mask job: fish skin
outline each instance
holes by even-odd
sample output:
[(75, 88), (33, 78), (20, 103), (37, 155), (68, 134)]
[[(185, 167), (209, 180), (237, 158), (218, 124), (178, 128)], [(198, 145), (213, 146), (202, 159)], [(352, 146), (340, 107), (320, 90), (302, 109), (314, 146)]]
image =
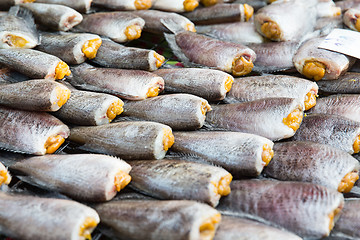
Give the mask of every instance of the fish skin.
[(255, 76), (239, 78), (235, 78), (233, 83), (233, 87), (226, 96), (224, 101), (228, 103), (245, 102), (252, 101), (263, 98), (274, 97), (283, 97), (298, 98), (303, 104), (303, 109), (305, 108), (304, 103), (305, 98), (307, 93), (312, 92), (317, 95), (318, 91), (318, 87), (316, 83), (305, 79), (286, 75), (265, 75), (261, 76)]
[(199, 228), (204, 220), (218, 214), (218, 211), (207, 205), (193, 201), (181, 200), (162, 201), (136, 200), (127, 200), (122, 201), (113, 201), (95, 206), (95, 210), (99, 213), (102, 223), (113, 228), (116, 232), (115, 238), (127, 240), (141, 240), (145, 239), (152, 240), (164, 240), (168, 239), (177, 240), (192, 240), (201, 239), (199, 232)]
[(320, 143), (329, 145), (335, 147), (344, 151), (350, 154), (354, 154), (353, 144), (356, 138), (360, 133), (360, 123), (346, 118), (338, 115), (318, 114), (310, 114), (304, 117), (302, 124), (296, 133), (293, 137), (293, 140), (300, 141), (308, 141)]
[(46, 79), (55, 80), (55, 67), (59, 64), (61, 60), (59, 58), (52, 55), (35, 50), (31, 49), (0, 49), (0, 63), (33, 79)]
[(359, 8), (360, 6), (360, 1), (358, 0), (344, 0), (340, 1), (337, 1), (335, 2), (336, 6), (341, 8), (342, 12), (344, 12), (351, 8)]
[(36, 197), (17, 194), (17, 195), (0, 192), (1, 205), (0, 206), (0, 233), (13, 238), (27, 240), (37, 239), (40, 240), (84, 240), (84, 238), (79, 236), (79, 231), (81, 226), (87, 217), (94, 219), (97, 224), (100, 220), (98, 214), (91, 208), (77, 202), (69, 200), (45, 198)]
[(51, 112), (58, 111), (60, 108), (58, 104), (57, 105), (56, 89), (59, 88), (70, 91), (67, 87), (60, 83), (50, 80), (41, 79), (37, 80), (30, 80), (16, 83), (2, 84), (0, 88), (0, 104), (8, 107), (30, 111), (46, 111)]
[(59, 192), (79, 201), (94, 202), (110, 201), (117, 193), (116, 187), (114, 183), (115, 176), (120, 170), (128, 174), (132, 167), (124, 161), (117, 158), (98, 154), (71, 154), (61, 155), (56, 154), (37, 157), (31, 157), (11, 165), (9, 169), (19, 171), (29, 177), (25, 180), (47, 189)]
[(302, 74), (302, 70), (304, 65), (306, 61), (311, 60), (315, 60), (320, 62), (324, 64), (326, 68), (325, 74), (322, 80), (332, 80), (337, 79), (348, 70), (355, 61), (355, 59), (349, 56), (339, 53), (323, 49), (317, 48), (318, 45), (322, 42), (324, 38), (313, 38), (303, 43), (295, 54), (293, 58), (293, 62), (298, 72)]
[(215, 187), (214, 183), (219, 183), (221, 179), (230, 173), (219, 167), (218, 167), (181, 160), (164, 160), (152, 160), (134, 161), (128, 162), (131, 164), (132, 168), (131, 172), (132, 180), (130, 187), (138, 191), (159, 199), (170, 200), (192, 200), (209, 204), (210, 206), (215, 207), (218, 203), (221, 196)]
[(102, 8), (114, 10), (129, 11), (133, 11), (137, 10), (135, 4), (135, 0), (93, 0), (92, 3), (94, 6)]
[(101, 153), (117, 156), (125, 160), (142, 159), (160, 159), (164, 158), (166, 152), (163, 148), (163, 141), (164, 131), (171, 130), (168, 126), (159, 123), (151, 122), (120, 122), (106, 125), (87, 127), (76, 127), (71, 129), (71, 133), (69, 139), (74, 142), (81, 144), (80, 149)]
[(287, 126), (282, 122), (294, 109), (298, 108), (302, 109), (302, 104), (298, 99), (290, 98), (266, 98), (249, 102), (218, 105), (211, 105), (212, 109), (207, 115), (205, 125), (211, 128), (256, 134), (267, 138), (273, 141), (291, 137), (295, 134), (295, 131)]
[(71, 67), (72, 77), (67, 77), (67, 81), (72, 85), (80, 89), (106, 93), (114, 95), (124, 99), (133, 100), (141, 100), (146, 99), (148, 90), (152, 87), (159, 87), (161, 92), (164, 88), (164, 80), (160, 77), (152, 73), (140, 70), (132, 70), (109, 68), (97, 68), (85, 63)]
[(194, 130), (202, 127), (205, 121), (205, 114), (203, 114), (203, 107), (206, 112), (210, 110), (210, 106), (206, 100), (202, 98), (189, 94), (166, 94), (168, 95), (163, 95), (146, 99), (141, 101), (126, 101), (124, 105), (124, 111), (121, 116), (127, 116), (146, 121), (158, 122), (169, 126), (175, 130)]
[(114, 41), (120, 43), (128, 41), (127, 37), (126, 37), (124, 32), (126, 28), (131, 25), (138, 25), (142, 29), (146, 22), (141, 18), (129, 12), (99, 12), (97, 13), (88, 14), (83, 16), (83, 21), (74, 28), (74, 31), (81, 32), (87, 32), (97, 34), (101, 36), (105, 36), (108, 37)]
[(355, 24), (357, 20), (360, 13), (360, 6), (357, 8), (351, 8), (346, 11), (343, 15), (343, 21), (346, 26), (352, 30), (356, 31), (360, 31), (356, 28)]
[(221, 199), (217, 209), (223, 214), (234, 216), (240, 215), (244, 213), (259, 217), (285, 228), (304, 238), (319, 238), (330, 235), (329, 225), (330, 221), (328, 215), (338, 208), (341, 209), (344, 203), (344, 199), (342, 194), (336, 191), (317, 185), (309, 183), (278, 181), (262, 180), (242, 180), (231, 182), (232, 193), (225, 198)]
[(237, 132), (217, 132), (213, 131), (209, 132), (196, 132), (174, 132), (175, 142), (171, 149), (171, 153), (189, 155), (192, 157), (188, 159), (185, 157), (186, 160), (212, 164), (222, 167), (231, 173), (235, 178), (249, 176), (254, 177), (260, 174), (264, 167), (261, 155), (263, 151), (263, 145), (267, 144), (272, 148), (274, 143), (266, 138), (257, 135)]
[(7, 67), (4, 67), (0, 65), (0, 84), (4, 84), (15, 83), (30, 80), (30, 78), (11, 69)]
[(335, 226), (333, 232), (335, 236), (339, 234), (344, 234), (348, 237), (352, 237), (356, 238), (356, 239), (360, 237), (360, 233), (359, 218), (360, 199), (354, 198), (349, 198), (345, 200), (344, 209), (343, 207), (342, 213)]
[(90, 10), (90, 8), (92, 0), (36, 0), (37, 3), (41, 3), (54, 4), (64, 5), (69, 7), (79, 12), (84, 13), (88, 13)]
[(256, 240), (260, 239), (265, 240), (275, 240), (273, 239), (282, 240), (301, 240), (302, 238), (290, 232), (273, 227), (254, 221), (242, 218), (226, 216), (222, 216), (222, 220), (217, 230), (215, 235), (214, 240), (237, 240), (241, 239), (252, 240)]
[(68, 64), (80, 64), (84, 62), (87, 58), (83, 52), (82, 53), (82, 48), (86, 41), (96, 39), (100, 39), (100, 37), (94, 34), (78, 33), (62, 33), (58, 34), (46, 33), (41, 33), (41, 45), (38, 46), (37, 49), (38, 50), (58, 57)]
[(152, 8), (158, 10), (169, 12), (172, 12), (181, 13), (185, 12), (184, 4), (185, 0), (174, 0), (171, 2), (170, 2), (167, 0), (155, 0), (157, 1), (153, 1)]
[(154, 71), (158, 69), (156, 65), (157, 60), (154, 55), (156, 52), (152, 50), (143, 49), (141, 48), (129, 47), (116, 43), (109, 39), (102, 38), (102, 44), (98, 50), (97, 54), (95, 58), (90, 61), (93, 62), (104, 67), (112, 68), (131, 69), (143, 70), (150, 71)]
[(63, 5), (57, 4), (35, 3), (27, 3), (18, 5), (29, 10), (33, 13), (36, 23), (40, 25), (46, 29), (61, 31), (67, 31), (80, 23), (83, 19), (81, 14), (75, 10), (69, 7)]
[(335, 80), (323, 80), (317, 81), (317, 84), (321, 93), (326, 94), (360, 94), (360, 73), (354, 72), (346, 72), (345, 74), (339, 77), (339, 79)]
[(251, 5), (254, 9), (255, 12), (261, 8), (267, 5), (268, 5), (267, 0), (236, 0), (231, 2), (236, 3), (246, 4), (244, 3)]
[(43, 155), (47, 152), (44, 146), (49, 136), (60, 135), (64, 138), (67, 138), (70, 132), (69, 128), (59, 120), (48, 113), (32, 112), (17, 110), (0, 106), (0, 133), (1, 137), (0, 148), (12, 151), (38, 155)]
[(274, 148), (274, 156), (267, 167), (265, 167), (264, 172), (265, 175), (281, 180), (288, 181), (294, 181), (309, 182), (327, 187), (327, 188), (337, 190), (342, 179), (347, 174), (354, 171), (358, 172), (360, 168), (359, 162), (349, 154), (343, 151), (328, 145), (310, 142), (292, 142), (275, 143)]

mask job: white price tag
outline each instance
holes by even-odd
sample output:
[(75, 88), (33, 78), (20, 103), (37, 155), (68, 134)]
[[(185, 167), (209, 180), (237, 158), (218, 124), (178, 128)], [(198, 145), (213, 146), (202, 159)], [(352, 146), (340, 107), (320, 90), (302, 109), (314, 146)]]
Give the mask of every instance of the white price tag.
[(360, 32), (352, 31), (354, 30), (338, 29), (334, 29), (317, 48), (321, 48), (341, 53), (360, 59)]

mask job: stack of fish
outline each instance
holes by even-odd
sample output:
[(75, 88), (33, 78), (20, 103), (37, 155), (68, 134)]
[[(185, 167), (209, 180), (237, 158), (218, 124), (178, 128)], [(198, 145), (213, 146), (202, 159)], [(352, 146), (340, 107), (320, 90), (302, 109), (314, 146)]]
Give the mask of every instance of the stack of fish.
[[(360, 2), (356, 0), (333, 1), (329, 0), (73, 0), (2, 0), (0, 6), (0, 89), (0, 235), (17, 239), (90, 239), (94, 229), (111, 238), (140, 240), (179, 239), (199, 240), (256, 239), (317, 239), (328, 236), (350, 238), (360, 237), (360, 199), (343, 196), (360, 196), (358, 183), (360, 166), (355, 154), (360, 152), (360, 75), (356, 72), (355, 58), (317, 47), (332, 29), (347, 27), (351, 31), (360, 31)], [(168, 56), (169, 52), (139, 48), (140, 40), (144, 38), (165, 39), (172, 55), (180, 62), (175, 66)], [(12, 185), (20, 181), (33, 187), (20, 191)]]

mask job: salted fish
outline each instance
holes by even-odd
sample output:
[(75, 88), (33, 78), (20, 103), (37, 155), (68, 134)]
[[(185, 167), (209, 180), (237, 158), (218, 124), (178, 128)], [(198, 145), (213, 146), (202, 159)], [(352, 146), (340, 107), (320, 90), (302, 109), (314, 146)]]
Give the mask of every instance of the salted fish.
[(356, 238), (356, 239), (360, 237), (359, 215), (360, 203), (360, 199), (354, 198), (348, 199), (350, 198), (346, 199), (345, 200), (344, 209), (343, 207), (342, 213), (334, 228), (333, 232), (335, 236), (345, 234), (346, 237), (351, 237)]
[(260, 8), (264, 7), (268, 4), (267, 0), (236, 0), (231, 2), (235, 3), (248, 4), (252, 6), (253, 7), (255, 12), (259, 10)]
[(351, 29), (359, 32), (360, 30), (360, 17), (359, 19), (360, 11), (360, 6), (357, 8), (351, 8), (346, 11), (343, 15), (343, 21), (346, 26)]
[(216, 230), (221, 219), (220, 213), (213, 208), (207, 205), (193, 201), (181, 200), (160, 201), (138, 200), (124, 200), (122, 201), (114, 201), (97, 205), (95, 209), (101, 217), (101, 222), (106, 225), (112, 228), (115, 232), (111, 237), (119, 239), (134, 240), (141, 240), (145, 239), (152, 240), (166, 240), (170, 239), (175, 240), (208, 240), (213, 239)]
[(199, 4), (198, 0), (174, 0), (170, 2), (167, 0), (157, 0), (153, 2), (152, 8), (155, 9), (165, 11), (182, 13), (183, 12), (187, 12), (192, 11), (198, 7), (200, 5)]
[(81, 13), (87, 13), (90, 11), (90, 7), (92, 2), (92, 0), (36, 0), (37, 3), (42, 3), (55, 4), (64, 5), (69, 7)]
[(214, 207), (218, 204), (220, 197), (229, 195), (231, 190), (229, 185), (232, 180), (232, 175), (222, 168), (193, 162), (178, 160), (145, 160), (141, 161), (133, 161), (129, 162), (132, 167), (131, 173), (132, 181), (129, 187), (146, 194), (159, 199), (172, 200), (193, 200), (209, 204), (210, 206)]
[(69, 138), (72, 141), (80, 144), (79, 148), (85, 150), (117, 156), (123, 159), (129, 160), (132, 159), (163, 159), (167, 151), (174, 144), (174, 137), (171, 128), (163, 124), (152, 122), (120, 122), (106, 125), (89, 127), (75, 127), (71, 129), (71, 134)]
[(8, 169), (0, 162), (0, 187), (4, 184), (8, 185), (11, 181), (12, 178), (9, 172), (8, 173)]
[(228, 92), (230, 91), (234, 78), (230, 75), (222, 71), (211, 69), (189, 68), (173, 68), (171, 69), (160, 69), (154, 72), (157, 75), (163, 78), (165, 83), (165, 92), (183, 93), (187, 93), (195, 95), (203, 98), (209, 101), (214, 101), (223, 100)]
[(259, 34), (256, 30), (253, 22), (243, 22), (237, 21), (239, 22), (224, 23), (209, 25), (197, 25), (196, 28), (197, 33), (203, 34), (214, 38), (235, 43), (245, 44), (246, 45), (250, 43), (263, 43), (265, 40), (265, 38)]
[(328, 236), (335, 223), (344, 204), (344, 200), (343, 195), (335, 190), (331, 190), (322, 186), (308, 183), (281, 181), (259, 180), (242, 180), (238, 181), (234, 181), (230, 184), (232, 192), (228, 197), (222, 198), (217, 208), (222, 214), (235, 216), (250, 215), (263, 219), (263, 221), (273, 223), (297, 234), (302, 237), (311, 238), (320, 238)]
[(47, 113), (29, 112), (21, 110), (10, 109), (10, 108), (0, 106), (0, 136), (1, 134), (0, 148), (16, 152), (20, 152), (37, 155), (43, 155), (47, 153), (53, 153), (58, 149), (68, 136), (70, 132), (69, 128), (58, 119)]
[(130, 41), (139, 38), (141, 35), (142, 30), (146, 22), (141, 18), (129, 12), (122, 12), (118, 11), (116, 12), (101, 12), (89, 14), (83, 16), (83, 20), (80, 24), (76, 26), (74, 30), (80, 32), (87, 32), (96, 34), (108, 37), (114, 41), (120, 43)]
[(97, 6), (109, 9), (116, 10), (133, 10), (131, 11), (138, 10), (142, 10), (149, 9), (152, 5), (152, 1), (150, 0), (93, 0), (92, 3), (95, 6)]
[(358, 161), (349, 154), (343, 151), (328, 145), (310, 142), (303, 142), (289, 141), (291, 142), (276, 143), (274, 147), (274, 158), (264, 170), (265, 175), (281, 180), (288, 181), (298, 181), (315, 183), (341, 192), (350, 192), (350, 191), (359, 177), (359, 173), (360, 166)]
[(337, 17), (341, 15), (341, 11), (342, 11), (340, 7), (336, 6), (335, 2), (332, 0), (317, 0), (317, 6), (316, 4), (317, 12), (317, 16), (318, 18), (325, 17)]
[(0, 16), (0, 48), (33, 48), (40, 43), (39, 37), (32, 14), (28, 11), (22, 9), (22, 10), (18, 7), (13, 7), (8, 14)]
[(72, 85), (80, 89), (100, 92), (112, 94), (124, 99), (133, 100), (142, 100), (151, 97), (157, 96), (164, 88), (164, 80), (160, 77), (152, 73), (140, 70), (130, 70), (110, 68), (98, 68), (86, 63), (85, 63), (71, 67), (72, 75), (66, 80)]
[(29, 49), (0, 49), (0, 63), (33, 79), (48, 79), (52, 80), (57, 79), (62, 79), (66, 76), (70, 76), (71, 72), (68, 65), (59, 58), (49, 54), (41, 52), (37, 50)]
[(36, 197), (17, 194), (11, 194), (0, 192), (0, 198), (1, 202), (0, 209), (0, 233), (13, 238), (27, 240), (31, 240), (35, 239), (42, 240), (80, 240), (91, 239), (91, 233), (100, 221), (99, 216), (94, 209), (74, 201), (61, 199), (43, 198)]
[(316, 82), (319, 87), (320, 92), (327, 94), (360, 94), (360, 73), (354, 72), (346, 72), (345, 74), (339, 77), (339, 79), (335, 80), (322, 80)]
[(36, 1), (34, 0), (2, 0), (0, 3), (0, 10), (7, 10), (11, 7), (15, 5), (23, 3), (28, 3)]
[(18, 82), (30, 80), (30, 78), (22, 74), (7, 67), (4, 67), (0, 65), (0, 84), (16, 83)]
[(94, 202), (101, 202), (110, 200), (122, 189), (130, 182), (131, 178), (129, 174), (131, 166), (124, 161), (117, 158), (98, 154), (70, 154), (62, 155), (57, 154), (35, 157), (31, 157), (17, 162), (9, 167), (13, 170), (19, 171), (27, 176), (21, 178), (22, 180), (49, 190), (59, 192), (79, 201)]
[(109, 94), (78, 90), (72, 87), (68, 87), (71, 89), (71, 97), (61, 108), (53, 114), (60, 119), (66, 122), (83, 126), (88, 125), (100, 125), (109, 124), (114, 118), (122, 113), (124, 104), (122, 100), (114, 96)]
[(304, 117), (302, 124), (294, 136), (293, 139), (297, 141), (308, 141), (326, 144), (338, 148), (351, 154), (356, 153), (360, 151), (360, 123), (338, 115), (321, 114), (317, 114), (313, 113), (315, 114), (310, 114)]
[(292, 1), (277, 1), (258, 10), (254, 17), (254, 21), (256, 28), (260, 34), (269, 39), (275, 41), (287, 41), (291, 40), (293, 41), (300, 40), (305, 35), (313, 31), (316, 21), (317, 14), (316, 9), (316, 1), (311, 1), (296, 0)]
[(81, 14), (75, 10), (69, 7), (62, 5), (57, 4), (35, 3), (18, 4), (18, 5), (29, 10), (33, 13), (36, 23), (47, 29), (62, 31), (67, 31), (77, 25), (81, 22), (83, 18)]
[(57, 82), (50, 80), (41, 79), (37, 80), (31, 80), (14, 83), (0, 84), (0, 105), (1, 105), (13, 108), (31, 111), (46, 111), (53, 112), (59, 110), (68, 100), (70, 98), (71, 92), (66, 86)]
[(355, 61), (355, 59), (349, 56), (340, 53), (318, 48), (318, 45), (322, 42), (324, 38), (314, 38), (309, 40), (302, 44), (296, 53), (293, 58), (293, 62), (298, 72), (308, 78), (316, 80), (332, 80), (337, 79), (348, 70)]
[(260, 175), (264, 167), (269, 164), (274, 154), (273, 149), (273, 142), (263, 137), (257, 135), (237, 132), (199, 131), (195, 132), (173, 132), (176, 140), (173, 145), (170, 152), (173, 155), (177, 155), (186, 160), (220, 166), (230, 172), (235, 178), (244, 177), (254, 177)]
[(167, 27), (162, 24), (161, 19), (166, 19), (167, 21), (170, 20), (176, 23), (178, 27), (186, 31), (190, 31), (194, 32), (196, 31), (194, 23), (192, 22), (187, 18), (179, 14), (172, 12), (170, 13), (157, 10), (143, 10), (139, 11), (134, 11), (133, 13), (145, 20), (145, 25), (143, 30), (147, 32), (149, 32), (157, 34), (161, 34), (164, 32), (170, 33), (171, 32)]
[(254, 10), (251, 6), (247, 4), (242, 4), (235, 3), (231, 4), (217, 4), (213, 6), (205, 8), (198, 8), (191, 12), (182, 14), (189, 19), (197, 25), (202, 25), (213, 24), (233, 22), (238, 21), (242, 22), (249, 21), (253, 14)]
[(235, 78), (232, 89), (230, 90), (225, 99), (225, 102), (230, 103), (254, 101), (254, 100), (271, 97), (285, 97), (296, 98), (303, 102), (303, 109), (308, 110), (316, 105), (316, 98), (318, 91), (318, 87), (316, 83), (301, 78), (284, 75), (265, 75), (261, 76), (257, 76), (240, 78)]
[(356, 8), (360, 7), (360, 1), (358, 0), (343, 0), (341, 1), (336, 1), (336, 6), (341, 8), (342, 12), (344, 12), (351, 8)]
[(124, 111), (122, 115), (141, 120), (158, 122), (169, 126), (175, 130), (194, 130), (202, 127), (205, 121), (206, 113), (211, 111), (211, 107), (205, 99), (189, 94), (167, 94), (139, 101), (126, 101), (124, 105)]
[(133, 69), (149, 71), (154, 71), (161, 67), (165, 60), (164, 56), (159, 54), (153, 50), (149, 50), (140, 48), (133, 47), (129, 47), (116, 43), (109, 39), (102, 38), (102, 43), (97, 52), (96, 57), (91, 60), (93, 62), (101, 66), (110, 68)]
[(206, 117), (206, 125), (211, 128), (216, 129), (249, 133), (256, 134), (267, 138), (271, 140), (278, 140), (291, 137), (293, 136), (300, 126), (303, 116), (303, 102), (297, 99), (291, 98), (266, 98), (249, 102), (217, 105), (211, 105), (212, 111), (209, 112)]
[(302, 238), (290, 232), (266, 225), (255, 221), (242, 218), (227, 216), (223, 215), (219, 226), (217, 230), (215, 235), (214, 240), (239, 240), (243, 239), (250, 240), (256, 240), (260, 239), (265, 240), (275, 240), (273, 239), (282, 240), (301, 240)]
[(36, 48), (39, 50), (58, 57), (68, 64), (79, 64), (83, 63), (87, 59), (92, 59), (96, 57), (97, 51), (101, 45), (102, 41), (100, 37), (94, 34), (78, 33), (63, 33), (59, 34), (47, 33), (41, 33), (41, 44)]

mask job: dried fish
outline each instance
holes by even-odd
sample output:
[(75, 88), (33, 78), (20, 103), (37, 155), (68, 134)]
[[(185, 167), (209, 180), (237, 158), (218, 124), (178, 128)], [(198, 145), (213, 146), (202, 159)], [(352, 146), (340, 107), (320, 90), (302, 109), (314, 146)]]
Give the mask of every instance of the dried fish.
[(351, 8), (344, 13), (343, 16), (343, 21), (346, 26), (351, 29), (356, 31), (360, 31), (360, 17), (359, 19), (360, 11), (360, 5), (359, 8)]
[(360, 94), (360, 73), (354, 72), (346, 72), (345, 74), (339, 77), (339, 79), (335, 80), (321, 80), (316, 82), (319, 87), (320, 92), (328, 94), (344, 94), (348, 93), (355, 94)]
[(198, 0), (174, 0), (170, 2), (167, 0), (155, 0), (157, 1), (153, 2), (152, 8), (155, 9), (172, 12), (180, 12), (178, 13), (192, 11), (196, 8), (197, 8), (199, 4)]
[(16, 83), (0, 84), (0, 105), (7, 106), (13, 108), (31, 111), (49, 111), (51, 112), (59, 110), (68, 100), (70, 97), (71, 91), (65, 86), (57, 82), (50, 80), (45, 80), (42, 79), (38, 80), (30, 80)]
[(272, 149), (273, 145), (273, 142), (263, 137), (252, 134), (233, 132), (219, 132), (199, 131), (197, 132), (175, 132), (174, 135), (176, 140), (171, 149), (171, 152), (179, 155), (186, 160), (207, 163), (217, 165), (222, 167), (231, 173), (235, 177), (253, 176), (258, 176), (266, 165), (268, 165), (274, 154)]
[(61, 145), (69, 135), (69, 128), (58, 119), (47, 113), (28, 112), (26, 111), (12, 109), (5, 107), (0, 107), (0, 133), (1, 137), (0, 144), (0, 148), (12, 151), (38, 155), (43, 155), (47, 153), (54, 153)]
[(319, 44), (323, 41), (324, 38), (315, 38), (309, 40), (302, 45), (294, 56), (293, 62), (298, 72), (304, 75), (305, 77), (316, 80), (331, 80), (338, 79), (340, 75), (345, 73), (348, 69), (355, 61), (355, 59), (340, 53), (318, 48)]
[(117, 10), (142, 10), (149, 9), (152, 5), (152, 1), (150, 0), (93, 0), (92, 3), (95, 6), (103, 7), (108, 9)]
[(85, 63), (76, 66), (71, 67), (72, 74), (73, 75), (66, 79), (74, 86), (81, 89), (112, 94), (124, 99), (133, 100), (142, 100), (151, 97), (157, 96), (164, 88), (164, 81), (161, 77), (149, 72), (138, 70), (129, 70), (110, 68), (97, 68)]
[(224, 99), (227, 92), (229, 92), (232, 86), (234, 79), (232, 76), (222, 71), (210, 69), (188, 68), (174, 68), (172, 69), (160, 69), (154, 72), (157, 76), (158, 75), (163, 78), (165, 83), (165, 92), (186, 93), (196, 95), (200, 97), (204, 98), (209, 101), (216, 101)]
[(171, 128), (163, 124), (152, 122), (120, 122), (106, 125), (89, 127), (76, 127), (71, 129), (70, 140), (82, 145), (78, 148), (90, 151), (108, 154), (118, 156), (123, 159), (163, 159), (167, 150), (174, 144), (174, 137)]
[(170, 20), (177, 24), (178, 27), (186, 31), (190, 31), (194, 32), (196, 31), (194, 23), (189, 20), (189, 19), (179, 14), (175, 13), (171, 13), (155, 10), (143, 10), (141, 11), (134, 11), (133, 13), (142, 18), (145, 20), (145, 25), (143, 30), (149, 32), (157, 34), (161, 34), (164, 32), (170, 33), (170, 31), (167, 27), (163, 25), (161, 21), (162, 19), (166, 19), (168, 21)]
[(4, 184), (8, 185), (11, 181), (12, 178), (7, 169), (0, 161), (0, 188), (2, 184)]
[(64, 61), (69, 64), (79, 64), (83, 63), (87, 59), (92, 59), (96, 56), (98, 48), (101, 46), (102, 42), (101, 38), (98, 36), (93, 34), (79, 33), (64, 33), (58, 34), (46, 33), (42, 33), (41, 36), (41, 44), (36, 48), (39, 50), (50, 54), (58, 57)]
[(316, 98), (318, 91), (318, 87), (316, 83), (301, 78), (284, 75), (265, 75), (261, 76), (248, 77), (240, 78), (235, 78), (232, 89), (230, 90), (225, 99), (225, 102), (232, 103), (253, 101), (259, 99), (273, 97), (281, 97), (296, 98), (303, 102), (303, 109), (308, 110), (316, 105)]
[(293, 138), (294, 140), (301, 141), (309, 141), (326, 144), (338, 148), (351, 154), (360, 152), (360, 123), (341, 116), (336, 115), (322, 114), (314, 114), (316, 113), (307, 115), (304, 119), (301, 126), (296, 133)]
[(33, 48), (40, 43), (39, 39), (39, 35), (36, 28), (31, 12), (23, 9), (21, 11), (19, 7), (13, 7), (9, 13), (5, 15), (0, 16), (0, 48)]
[(35, 3), (28, 3), (24, 4), (18, 5), (29, 10), (33, 13), (36, 23), (47, 29), (62, 31), (67, 31), (77, 25), (81, 22), (83, 18), (81, 14), (73, 9), (69, 7), (62, 5), (57, 4)]
[(215, 235), (214, 240), (237, 240), (241, 239), (252, 240), (256, 240), (260, 239), (265, 240), (275, 240), (273, 239), (282, 240), (301, 240), (301, 238), (292, 233), (282, 230), (254, 221), (242, 218), (233, 217), (227, 216), (222, 216), (222, 219), (218, 228)]
[(142, 48), (129, 47), (116, 43), (109, 39), (102, 38), (102, 43), (97, 52), (96, 58), (92, 58), (92, 62), (105, 67), (111, 68), (134, 69), (150, 71), (154, 71), (161, 67), (165, 60), (165, 58), (153, 50), (141, 49)]
[(159, 199), (172, 200), (193, 200), (206, 203), (213, 207), (214, 207), (218, 204), (220, 197), (229, 195), (231, 190), (229, 186), (232, 179), (232, 175), (222, 168), (208, 165), (178, 160), (144, 160), (142, 161), (131, 161), (132, 170), (131, 171), (132, 180), (130, 187), (138, 191)]
[(360, 199), (354, 199), (346, 199), (342, 213), (338, 221), (337, 222), (333, 231), (334, 235), (343, 234), (348, 237), (352, 237), (356, 238), (360, 237), (359, 224), (359, 219)]
[(208, 111), (211, 111), (211, 107), (206, 100), (196, 96), (188, 94), (167, 94), (169, 95), (164, 95), (146, 99), (141, 101), (129, 101), (125, 102), (123, 116), (130, 116), (128, 117), (141, 120), (158, 122), (169, 126), (175, 130), (194, 130), (202, 127), (205, 121), (205, 116)]
[(337, 6), (336, 6), (333, 0), (317, 0), (317, 6), (316, 4), (317, 12), (317, 16), (318, 18), (325, 17), (336, 17), (341, 15), (341, 8)]
[(16, 83), (19, 82), (30, 80), (29, 77), (26, 76), (9, 68), (5, 67), (2, 67), (0, 64), (0, 84)]
[(291, 98), (266, 98), (243, 103), (238, 103), (219, 105), (211, 105), (212, 109), (207, 115), (206, 120), (207, 125), (211, 128), (250, 133), (259, 135), (267, 138), (271, 140), (277, 140), (292, 137), (300, 126), (303, 116), (303, 102), (297, 99)]
[(3, 10), (7, 10), (12, 6), (19, 4), (24, 3), (34, 2), (36, 0), (1, 0), (0, 5), (0, 9)]
[(17, 194), (18, 195), (0, 192), (0, 198), (1, 202), (0, 209), (0, 233), (13, 238), (27, 240), (35, 239), (39, 240), (62, 239), (80, 240), (91, 239), (91, 233), (100, 221), (99, 217), (95, 210), (82, 204), (69, 200), (60, 199), (42, 198)]
[(255, 12), (259, 10), (260, 8), (264, 7), (268, 4), (267, 1), (268, 0), (236, 0), (231, 2), (235, 3), (248, 4), (252, 6), (253, 7)]
[(125, 200), (99, 204), (95, 208), (101, 218), (101, 222), (110, 227), (116, 232), (112, 237), (117, 239), (136, 240), (141, 240), (145, 239), (152, 240), (164, 240), (168, 239), (177, 240), (208, 240), (213, 239), (218, 225), (221, 220), (221, 216), (219, 212), (207, 205), (193, 201), (181, 200), (164, 201), (134, 200)]
[(37, 3), (41, 3), (56, 4), (64, 5), (69, 7), (79, 12), (83, 13), (87, 13), (90, 11), (90, 7), (92, 2), (92, 0), (36, 0)]
[(141, 18), (129, 12), (100, 12), (96, 13), (90, 14), (83, 16), (83, 21), (73, 29), (76, 31), (81, 32), (88, 32), (108, 37), (114, 41), (119, 42), (124, 42), (133, 40), (138, 39), (141, 35), (142, 29), (145, 25), (145, 21)]
[(287, 181), (298, 181), (315, 183), (341, 192), (350, 192), (355, 183), (359, 178), (359, 173), (360, 166), (358, 161), (350, 155), (343, 151), (328, 145), (310, 142), (286, 142), (284, 143), (276, 143), (274, 147), (274, 158), (264, 170), (264, 174), (277, 179)]
[(21, 177), (22, 180), (49, 190), (59, 192), (79, 201), (96, 202), (101, 202), (110, 200), (122, 189), (130, 182), (131, 178), (129, 174), (131, 166), (124, 161), (117, 158), (98, 154), (72, 154), (60, 155), (56, 154), (37, 157), (32, 157), (19, 161), (14, 164), (9, 166), (10, 169), (18, 171), (27, 176)]
[(108, 124), (117, 116), (123, 112), (123, 101), (116, 97), (108, 94), (93, 92), (76, 90), (75, 88), (69, 87), (71, 90), (71, 97), (63, 107), (54, 113), (55, 116), (64, 121), (70, 123), (84, 126), (87, 125), (99, 125)]
[(221, 199), (220, 203), (217, 208), (221, 213), (229, 215), (240, 215), (249, 214), (271, 222), (297, 234), (302, 237), (317, 238), (328, 236), (336, 221), (344, 203), (344, 199), (341, 193), (321, 186), (309, 183), (279, 181), (259, 180), (242, 180), (240, 181), (233, 181), (231, 184), (232, 193), (225, 198)]
[(29, 77), (35, 79), (61, 79), (71, 74), (71, 72), (68, 65), (60, 59), (52, 55), (35, 50), (29, 49), (0, 49), (0, 63)]
[(336, 6), (342, 8), (340, 9), (344, 12), (351, 8), (356, 8), (360, 7), (360, 1), (358, 0), (343, 0), (341, 1), (336, 1)]

